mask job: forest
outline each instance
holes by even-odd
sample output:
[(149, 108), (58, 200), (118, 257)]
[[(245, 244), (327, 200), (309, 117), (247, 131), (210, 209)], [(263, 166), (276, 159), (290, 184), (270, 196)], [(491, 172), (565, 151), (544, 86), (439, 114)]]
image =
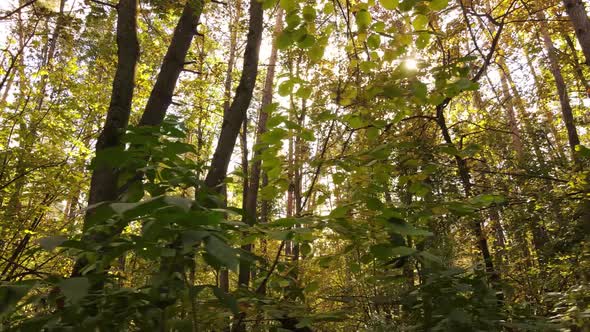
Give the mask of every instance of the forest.
[(225, 332), (452, 331), (590, 331), (590, 21), (585, 0), (0, 0), (0, 331), (218, 331)]

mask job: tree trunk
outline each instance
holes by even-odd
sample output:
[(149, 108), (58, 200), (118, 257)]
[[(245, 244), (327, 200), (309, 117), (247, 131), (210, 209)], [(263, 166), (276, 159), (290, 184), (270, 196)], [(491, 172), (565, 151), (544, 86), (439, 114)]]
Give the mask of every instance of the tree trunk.
[(251, 0), (249, 11), (250, 18), (249, 29), (245, 51), (243, 68), (241, 78), (234, 99), (231, 104), (228, 111), (224, 116), (222, 127), (215, 152), (212, 160), (210, 169), (205, 180), (206, 186), (214, 190), (219, 190), (218, 186), (222, 183), (226, 176), (228, 166), (236, 141), (241, 126), (244, 120), (246, 113), (251, 101), (258, 71), (258, 66), (259, 52), (263, 29), (263, 10), (262, 5), (259, 1)]
[(586, 10), (584, 6), (584, 0), (563, 0), (564, 5), (567, 13), (574, 28), (576, 36), (582, 48), (586, 61), (585, 63), (590, 66), (590, 21), (588, 18)]
[[(133, 96), (135, 76), (135, 71), (139, 55), (139, 44), (137, 34), (137, 0), (121, 0), (118, 6), (117, 28), (116, 37), (118, 49), (118, 61), (112, 89), (111, 99), (104, 126), (96, 144), (96, 154), (106, 149), (116, 147), (121, 144), (120, 139), (128, 124)], [(86, 221), (92, 214), (92, 206), (100, 202), (113, 200), (117, 198), (117, 173), (115, 169), (107, 165), (97, 165), (96, 169), (92, 172), (88, 202), (90, 208), (86, 211), (84, 229), (89, 226)], [(78, 276), (87, 263), (85, 258), (79, 258), (73, 267), (72, 276)], [(86, 239), (94, 241), (100, 240), (101, 234), (85, 234)]]
[[(499, 273), (495, 270), (493, 260), (491, 256), (488, 243), (481, 223), (477, 218), (472, 220), (471, 228), (473, 232), (485, 265), (485, 271), (489, 274), (490, 280), (496, 287), (500, 280), (501, 279)], [(466, 160), (456, 154), (455, 159), (458, 169), (459, 176), (464, 189), (465, 197), (468, 198), (472, 197), (472, 186), (470, 172)], [(450, 135), (443, 112), (449, 100), (447, 100), (437, 106), (436, 115), (437, 123), (441, 129), (444, 140), (447, 144), (454, 146), (454, 144)]]
[[(547, 107), (545, 103), (541, 102), (540, 101), (539, 106), (545, 116), (546, 120), (546, 125), (549, 129), (554, 141), (555, 146), (554, 150), (557, 156), (556, 156), (558, 160), (565, 160), (565, 157), (562, 152), (563, 150), (563, 145), (561, 141), (556, 127), (554, 123), (553, 113)], [(527, 61), (527, 65), (530, 71), (534, 81), (536, 89), (538, 94), (541, 95), (544, 89), (538, 74), (535, 69), (533, 64), (532, 59), (528, 51), (524, 45), (524, 40), (520, 39), (519, 42), (523, 46), (523, 50), (525, 57)]]
[[(241, 0), (237, 0), (235, 4), (236, 12), (232, 15), (231, 11), (232, 7), (231, 5), (227, 8), (230, 12), (230, 18), (231, 18), (229, 26), (230, 34), (230, 40), (228, 61), (226, 73), (226, 77), (224, 83), (224, 94), (225, 98), (223, 107), (224, 111), (224, 115), (229, 112), (233, 79), (233, 72), (235, 65), (235, 60), (237, 44), (237, 32), (239, 29), (239, 21), (242, 11)], [(225, 293), (229, 292), (229, 272), (226, 268), (219, 270), (219, 279), (220, 287)], [(226, 197), (225, 192), (223, 197)]]
[(564, 34), (564, 38), (569, 48), (572, 53), (571, 63), (574, 71), (578, 79), (582, 85), (584, 89), (584, 94), (590, 97), (590, 86), (587, 80), (584, 75), (583, 70), (578, 57), (576, 47), (573, 41), (568, 34)]
[[(137, 0), (122, 0), (118, 7), (117, 31), (118, 61), (113, 84), (111, 99), (104, 126), (96, 144), (96, 154), (106, 149), (119, 146), (121, 137), (128, 124), (133, 96), (136, 64), (139, 56), (139, 44), (137, 34)], [(88, 203), (91, 206), (100, 202), (114, 200), (117, 196), (117, 177), (115, 169), (111, 167), (99, 165), (94, 171), (92, 175)]]
[(580, 144), (580, 142), (576, 128), (572, 110), (565, 82), (561, 72), (556, 50), (554, 46), (548, 31), (544, 16), (541, 11), (538, 16), (540, 21), (540, 30), (546, 51), (547, 51), (550, 64), (550, 70), (553, 75), (560, 101), (563, 120), (567, 130), (569, 145), (575, 160), (578, 160), (575, 156), (575, 147)]
[(152, 90), (145, 109), (139, 123), (140, 126), (157, 126), (161, 124), (165, 117), (167, 109), (172, 102), (173, 93), (179, 76), (183, 69), (185, 64), (185, 59), (195, 34), (196, 30), (203, 7), (203, 0), (188, 0), (184, 7), (182, 14), (174, 30), (171, 42), (163, 61), (159, 74)]
[[(508, 122), (511, 134), (513, 148), (514, 148), (518, 162), (521, 163), (525, 160), (523, 143), (522, 141), (520, 129), (518, 125), (517, 118), (514, 105), (514, 99), (510, 92), (510, 88), (506, 76), (503, 74), (501, 74), (501, 80), (502, 92), (504, 99), (504, 108), (506, 109), (507, 117)], [(508, 68), (504, 68), (505, 71)]]

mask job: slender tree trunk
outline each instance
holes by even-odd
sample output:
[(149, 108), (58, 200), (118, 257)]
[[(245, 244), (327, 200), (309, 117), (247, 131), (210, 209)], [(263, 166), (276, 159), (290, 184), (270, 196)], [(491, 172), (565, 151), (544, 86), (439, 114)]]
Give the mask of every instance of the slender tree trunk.
[(554, 78), (560, 101), (563, 120), (567, 130), (569, 144), (574, 160), (577, 160), (575, 150), (576, 145), (580, 144), (579, 137), (576, 128), (572, 110), (565, 82), (561, 72), (556, 50), (554, 46), (548, 31), (544, 15), (539, 12), (540, 30), (545, 48), (548, 54), (550, 64), (550, 68)]
[(262, 5), (259, 1), (251, 0), (249, 11), (250, 18), (249, 29), (244, 57), (244, 63), (241, 78), (236, 93), (227, 113), (224, 116), (222, 127), (215, 152), (212, 160), (210, 169), (205, 180), (207, 187), (216, 190), (226, 177), (227, 169), (236, 141), (241, 126), (243, 122), (252, 97), (258, 71), (258, 66), (259, 52), (263, 29), (263, 10)]
[(139, 123), (140, 126), (157, 126), (161, 124), (165, 117), (167, 109), (172, 102), (173, 93), (180, 74), (184, 67), (186, 57), (194, 36), (204, 4), (204, 0), (188, 0), (185, 5), (179, 21), (174, 30), (171, 42), (165, 56), (156, 81), (152, 90), (145, 109)]
[(578, 56), (576, 47), (573, 41), (568, 34), (563, 34), (564, 38), (569, 48), (572, 53), (572, 57), (571, 62), (573, 69), (578, 79), (584, 88), (584, 92), (586, 96), (590, 96), (590, 86), (587, 79), (585, 78), (581, 64)]
[(501, 75), (502, 94), (505, 100), (504, 106), (506, 110), (508, 122), (511, 134), (512, 144), (515, 151), (518, 162), (521, 163), (525, 160), (523, 143), (522, 141), (520, 129), (518, 125), (517, 118), (514, 105), (514, 99), (510, 92), (510, 88), (507, 79), (505, 75)]
[[(554, 123), (554, 119), (553, 114), (547, 107), (545, 103), (541, 102), (539, 106), (545, 116), (546, 120), (546, 124), (550, 132), (553, 137), (555, 148), (556, 156), (558, 160), (566, 160), (562, 152), (563, 150), (563, 145), (561, 141), (556, 127)], [(525, 55), (527, 64), (533, 78), (537, 92), (540, 96), (544, 90), (543, 85), (535, 69), (533, 64), (532, 59), (528, 51), (524, 45), (524, 41), (520, 39), (519, 43), (523, 46), (523, 51)]]
[[(230, 34), (230, 40), (228, 60), (226, 76), (224, 83), (224, 94), (225, 98), (223, 107), (225, 116), (229, 111), (231, 100), (231, 95), (233, 80), (233, 71), (235, 66), (235, 62), (237, 43), (237, 32), (239, 29), (239, 22), (242, 12), (241, 0), (237, 0), (235, 4), (235, 13), (232, 13), (232, 5), (229, 5), (228, 9), (230, 12), (230, 18), (231, 18), (229, 26)], [(224, 268), (219, 271), (219, 279), (220, 287), (225, 293), (229, 292), (229, 273), (227, 269)], [(225, 192), (223, 197), (226, 197)]]
[[(117, 31), (118, 61), (112, 89), (111, 101), (104, 126), (96, 144), (96, 154), (106, 149), (119, 146), (121, 137), (128, 124), (133, 96), (136, 66), (139, 56), (139, 44), (137, 34), (137, 0), (122, 0), (118, 7)], [(117, 196), (117, 177), (116, 170), (111, 167), (105, 165), (96, 167), (92, 175), (88, 203), (91, 206), (100, 202), (114, 200)]]
[[(496, 288), (501, 279), (498, 272), (494, 267), (493, 259), (490, 252), (488, 243), (481, 223), (479, 219), (473, 219), (471, 222), (471, 228), (474, 234), (476, 241), (484, 262), (486, 272), (489, 274), (490, 280)], [(472, 197), (472, 186), (470, 173), (467, 161), (456, 154), (455, 159), (457, 166), (459, 175), (464, 191), (466, 198)], [(445, 142), (450, 145), (454, 145), (448, 129), (444, 115), (444, 109), (447, 103), (443, 103), (437, 106), (436, 118)]]
[(590, 66), (590, 21), (587, 14), (584, 4), (584, 0), (563, 0), (564, 5), (567, 13), (574, 28), (576, 36), (582, 48), (586, 61), (585, 63)]
[[(113, 83), (110, 103), (105, 124), (96, 144), (96, 154), (106, 149), (119, 146), (121, 137), (128, 123), (133, 95), (136, 65), (139, 55), (139, 44), (137, 34), (137, 0), (121, 0), (118, 6), (117, 29), (118, 62)], [(98, 165), (92, 174), (90, 186), (88, 203), (90, 207), (100, 202), (114, 200), (117, 196), (117, 173), (115, 169), (107, 165)], [(78, 276), (83, 268), (87, 263), (87, 259), (81, 258), (76, 261), (73, 269), (72, 276)], [(102, 235), (96, 234), (85, 234), (86, 240), (100, 241)], [(85, 221), (89, 218), (92, 214), (92, 207), (86, 211)], [(84, 227), (88, 227), (86, 221)]]
[[(258, 126), (256, 134), (256, 142), (254, 146), (259, 146), (261, 142), (261, 137), (266, 131), (266, 125), (268, 117), (267, 108), (272, 102), (276, 60), (277, 60), (277, 49), (275, 43), (276, 37), (282, 29), (282, 11), (278, 11), (277, 16), (274, 33), (275, 37), (273, 43), (269, 60), (268, 68), (265, 80), (265, 85), (262, 94), (262, 100), (259, 112)], [(258, 193), (260, 185), (261, 164), (260, 157), (262, 151), (259, 149), (254, 149), (253, 162), (249, 176), (244, 209), (247, 223), (252, 224), (256, 223), (257, 217), (257, 213)], [(250, 266), (246, 264), (240, 264), (239, 278), (240, 284), (248, 285), (250, 277)], [(246, 245), (242, 249), (250, 251), (252, 245)]]

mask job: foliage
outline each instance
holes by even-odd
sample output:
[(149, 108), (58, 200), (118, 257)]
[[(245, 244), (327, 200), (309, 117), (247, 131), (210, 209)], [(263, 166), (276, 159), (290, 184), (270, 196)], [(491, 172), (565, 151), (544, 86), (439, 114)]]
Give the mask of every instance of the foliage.
[[(90, 329), (100, 331), (514, 331), (589, 330), (590, 324), (588, 221), (590, 217), (589, 193), (588, 67), (561, 2), (409, 0), (348, 1), (263, 0), (265, 30), (257, 77), (240, 77), (242, 49), (248, 34), (248, 1), (207, 2), (172, 96), (153, 96), (152, 83), (166, 71), (162, 64), (183, 5), (168, 1), (141, 1), (137, 8), (137, 29), (141, 52), (135, 72), (130, 121), (116, 131), (117, 144), (94, 152), (107, 117), (120, 110), (109, 104), (109, 92), (119, 58), (115, 28), (120, 12), (105, 2), (59, 0), (27, 4), (17, 12), (3, 8), (0, 73), (0, 329), (10, 331), (53, 331)], [(228, 108), (244, 79), (257, 86), (237, 143), (227, 144), (235, 150), (223, 186), (210, 188), (205, 182), (221, 128), (228, 125)], [(87, 205), (93, 173), (106, 169), (116, 176), (117, 199)], [(148, 99), (171, 97), (166, 119), (158, 126), (138, 125)], [(246, 212), (251, 188), (258, 188), (254, 213)], [(251, 183), (255, 169), (261, 169), (260, 186)], [(574, 131), (580, 144), (571, 144)], [(271, 48), (279, 53), (273, 61)]]

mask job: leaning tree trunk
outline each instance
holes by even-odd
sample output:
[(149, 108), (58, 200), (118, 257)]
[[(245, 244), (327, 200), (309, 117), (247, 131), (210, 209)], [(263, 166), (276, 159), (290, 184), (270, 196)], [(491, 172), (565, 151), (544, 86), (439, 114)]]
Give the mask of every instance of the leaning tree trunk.
[[(235, 62), (237, 43), (237, 32), (239, 29), (239, 22), (242, 12), (241, 0), (237, 0), (235, 3), (236, 11), (232, 16), (231, 10), (233, 6), (229, 6), (231, 20), (229, 24), (230, 38), (228, 61), (226, 73), (226, 77), (224, 83), (224, 105), (223, 103), (224, 115), (228, 112), (231, 105), (231, 95), (233, 80), (233, 71), (235, 66)], [(222, 290), (227, 293), (229, 290), (229, 273), (226, 268), (222, 268), (219, 272), (219, 285)], [(225, 189), (223, 189), (224, 193)]]
[[(224, 114), (221, 132), (219, 136), (215, 152), (212, 159), (210, 168), (205, 180), (205, 184), (210, 190), (218, 192), (221, 190), (221, 185), (226, 176), (228, 165), (241, 127), (246, 117), (246, 114), (252, 98), (258, 72), (258, 65), (260, 46), (262, 38), (263, 28), (263, 8), (261, 3), (256, 0), (250, 0), (249, 14), (250, 18), (246, 45), (244, 53), (243, 67), (239, 84), (236, 90), (234, 98), (228, 110)], [(244, 331), (245, 327), (243, 323), (244, 314), (240, 314), (234, 327), (235, 331)], [(247, 287), (248, 280), (243, 276), (239, 279), (239, 284)]]
[(590, 66), (590, 21), (587, 14), (584, 4), (584, 0), (563, 0), (564, 5), (567, 13), (574, 28), (576, 36), (581, 46), (586, 60), (585, 63)]
[(258, 71), (258, 64), (260, 45), (262, 37), (263, 27), (263, 10), (262, 5), (259, 1), (251, 0), (249, 10), (250, 20), (246, 48), (245, 48), (243, 68), (239, 84), (237, 88), (235, 96), (228, 110), (224, 116), (222, 127), (215, 152), (205, 182), (207, 187), (216, 190), (226, 177), (227, 169), (236, 141), (241, 126), (245, 118), (252, 97)]
[[(107, 148), (121, 145), (120, 138), (128, 123), (134, 86), (134, 76), (138, 53), (136, 21), (137, 11), (137, 0), (121, 0), (118, 8), (119, 14), (117, 30), (117, 42), (119, 46), (119, 61), (113, 85), (113, 92), (105, 126), (97, 144), (97, 153)], [(185, 64), (185, 59), (193, 39), (203, 7), (203, 0), (189, 0), (185, 5), (180, 18), (174, 30), (171, 42), (169, 46), (140, 122), (140, 126), (156, 126), (161, 124), (168, 108), (172, 101), (172, 95), (179, 76)], [(95, 170), (92, 177), (89, 201), (89, 205), (101, 202), (115, 200), (121, 193), (117, 185), (118, 175), (115, 169), (104, 167), (101, 171)], [(74, 266), (73, 275), (78, 275), (86, 263), (85, 259), (79, 259)], [(88, 234), (89, 239), (93, 241), (100, 241), (114, 234)], [(122, 229), (115, 229), (112, 233), (118, 233)]]
[(566, 86), (561, 70), (558, 59), (557, 52), (554, 46), (546, 24), (544, 15), (541, 13), (538, 15), (540, 23), (540, 30), (544, 45), (547, 52), (550, 64), (550, 69), (555, 81), (556, 86), (560, 101), (563, 120), (567, 130), (569, 145), (575, 160), (577, 159), (575, 156), (575, 147), (580, 144), (579, 137), (576, 128), (571, 105)]

